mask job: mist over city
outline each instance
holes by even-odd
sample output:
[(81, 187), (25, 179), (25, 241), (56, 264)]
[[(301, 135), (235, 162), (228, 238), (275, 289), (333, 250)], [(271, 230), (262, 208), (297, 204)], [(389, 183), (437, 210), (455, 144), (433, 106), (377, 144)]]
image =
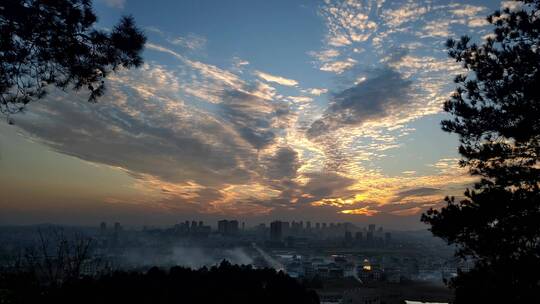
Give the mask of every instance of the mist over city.
[(0, 304), (39, 303), (340, 303), (354, 304), (409, 303), (540, 303), (540, 228), (540, 0), (439, 0), (246, 0), (224, 1), (196, 0), (0, 0)]

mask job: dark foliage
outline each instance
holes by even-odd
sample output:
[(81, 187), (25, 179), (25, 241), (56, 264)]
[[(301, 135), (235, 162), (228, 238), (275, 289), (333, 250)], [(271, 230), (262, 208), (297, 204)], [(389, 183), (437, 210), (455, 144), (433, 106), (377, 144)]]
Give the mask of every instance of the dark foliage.
[(455, 80), (457, 87), (452, 97), (445, 103), (444, 110), (454, 117), (441, 123), (443, 130), (458, 134), (460, 139), (459, 151), (463, 158), (460, 164), (468, 168), (472, 174), (481, 178), (474, 188), (465, 192), (466, 199), (457, 202), (454, 198), (446, 198), (447, 205), (440, 210), (430, 210), (422, 216), (422, 221), (431, 225), (432, 233), (457, 246), (457, 256), (476, 262), (471, 272), (461, 273), (449, 283), (456, 291), (456, 303), (540, 303), (540, 208), (540, 5), (540, 0), (525, 0), (522, 8), (516, 11), (497, 11), (486, 19), (495, 27), (494, 36), (481, 45), (471, 44), (469, 37), (462, 37), (460, 41), (448, 40), (449, 55), (468, 69), (468, 75), (458, 75)]
[(320, 303), (317, 294), (303, 287), (294, 279), (281, 272), (277, 272), (272, 269), (254, 269), (249, 266), (232, 265), (225, 261), (218, 266), (196, 270), (180, 267), (173, 267), (168, 272), (155, 267), (146, 272), (117, 272), (96, 278), (90, 277), (70, 280), (58, 287), (48, 286), (40, 286), (32, 276), (22, 274), (0, 276), (0, 303), (78, 303), (82, 304), (113, 303), (231, 303), (239, 304), (246, 303), (292, 303), (296, 304), (309, 303)]
[(110, 32), (92, 28), (97, 19), (92, 9), (91, 0), (1, 0), (0, 5), (0, 113), (11, 114), (22, 111), (27, 103), (45, 96), (47, 86), (52, 85), (64, 89), (70, 87), (76, 90), (86, 87), (89, 91), (89, 101), (95, 101), (105, 90), (104, 80), (110, 72), (120, 67), (136, 67), (142, 64), (141, 52), (146, 40), (144, 34), (135, 26), (133, 18), (124, 16)]

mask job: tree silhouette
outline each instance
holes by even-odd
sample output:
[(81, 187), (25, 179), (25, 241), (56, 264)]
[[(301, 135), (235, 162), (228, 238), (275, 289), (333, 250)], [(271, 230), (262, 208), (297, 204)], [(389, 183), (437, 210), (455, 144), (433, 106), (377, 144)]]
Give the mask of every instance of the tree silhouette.
[(135, 271), (119, 271), (100, 276), (89, 276), (71, 279), (58, 286), (44, 286), (36, 283), (36, 279), (26, 273), (6, 274), (0, 273), (0, 291), (7, 291), (6, 296), (0, 295), (0, 303), (52, 303), (56, 304), (69, 303), (93, 304), (99, 303), (220, 303), (249, 304), (253, 303), (270, 304), (278, 303), (293, 304), (319, 304), (319, 299), (315, 291), (303, 287), (299, 282), (282, 272), (277, 272), (273, 269), (256, 269), (246, 265), (233, 265), (223, 260), (222, 264), (207, 268), (193, 269), (181, 267), (172, 267), (168, 271), (154, 267), (145, 272)]
[(93, 252), (94, 239), (86, 236), (79, 232), (68, 236), (61, 227), (53, 227), (43, 230), (39, 228), (37, 242), (36, 246), (26, 248), (19, 265), (19, 271), (33, 273), (43, 285), (54, 286), (68, 280), (75, 278), (79, 278), (83, 273), (84, 267), (92, 266), (92, 269), (98, 269), (100, 260)]
[(71, 87), (76, 90), (87, 88), (90, 92), (88, 101), (95, 101), (105, 90), (104, 80), (110, 72), (120, 67), (136, 67), (142, 64), (141, 52), (147, 38), (135, 25), (132, 17), (123, 17), (111, 31), (99, 30), (92, 27), (97, 20), (89, 0), (5, 0), (0, 3), (0, 113), (7, 115), (22, 111), (27, 103), (45, 96), (47, 86), (52, 85), (64, 89)]
[(468, 272), (461, 272), (449, 283), (456, 291), (456, 303), (540, 303), (540, 208), (539, 182), (540, 176), (540, 0), (525, 0), (518, 10), (506, 9), (492, 13), (487, 19), (494, 27), (494, 35), (481, 45), (471, 43), (469, 37), (462, 37), (460, 41), (448, 40), (447, 45), (450, 57), (463, 64), (469, 73), (455, 77), (457, 87), (453, 95), (444, 105), (444, 110), (452, 115), (452, 119), (441, 122), (443, 130), (458, 134), (460, 139), (459, 151), (463, 158), (459, 165), (469, 168), (471, 174), (481, 178), (474, 188), (465, 192), (465, 199), (458, 202), (453, 198), (446, 198), (447, 205), (440, 210), (430, 210), (422, 215), (422, 221), (431, 225), (431, 233), (457, 246), (456, 256), (474, 261), (474, 268)]

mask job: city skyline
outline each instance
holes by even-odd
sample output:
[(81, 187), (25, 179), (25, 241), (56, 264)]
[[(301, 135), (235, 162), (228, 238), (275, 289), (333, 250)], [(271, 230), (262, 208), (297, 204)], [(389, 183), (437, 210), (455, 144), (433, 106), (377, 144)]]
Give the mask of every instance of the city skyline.
[(99, 28), (110, 29), (121, 15), (131, 14), (148, 37), (143, 56), (145, 63), (140, 69), (120, 70), (106, 79), (107, 91), (97, 104), (85, 103), (86, 93), (54, 90), (44, 100), (29, 104), (27, 111), (13, 116), (14, 125), (0, 122), (0, 182), (2, 189), (0, 224), (56, 223), (94, 225), (102, 221), (141, 225), (171, 225), (189, 217), (211, 222), (232, 217), (253, 226), (262, 221), (308, 218), (313, 222), (377, 223), (393, 229), (426, 229), (419, 219), (423, 210), (440, 206), (445, 195), (459, 195), (476, 180), (458, 166), (457, 137), (441, 131), (442, 105), (454, 88), (452, 80), (461, 69), (446, 56), (445, 40), (467, 34), (480, 43), (493, 31), (484, 18), (495, 9), (516, 3), (505, 1), (385, 1), (381, 0), (347, 1), (238, 1), (233, 4), (210, 1), (154, 2), (122, 0), (103, 0), (94, 2)]

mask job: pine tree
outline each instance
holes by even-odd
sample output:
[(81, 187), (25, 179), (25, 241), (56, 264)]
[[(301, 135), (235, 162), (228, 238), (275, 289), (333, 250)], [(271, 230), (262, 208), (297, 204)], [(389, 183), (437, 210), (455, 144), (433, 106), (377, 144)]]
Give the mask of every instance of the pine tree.
[(123, 17), (117, 25), (109, 31), (95, 29), (93, 25), (98, 20), (93, 11), (90, 0), (2, 0), (0, 4), (0, 112), (7, 115), (22, 111), (28, 103), (44, 97), (47, 92), (47, 87), (51, 85), (64, 89), (70, 87), (76, 90), (86, 87), (89, 91), (89, 101), (94, 101), (103, 94), (105, 87), (104, 80), (110, 72), (120, 67), (136, 67), (142, 64), (141, 52), (147, 38), (135, 25), (132, 17)]
[(450, 57), (461, 63), (468, 73), (455, 77), (456, 90), (443, 107), (453, 118), (441, 122), (444, 131), (458, 134), (460, 141), (459, 153), (463, 156), (460, 165), (468, 168), (471, 174), (479, 177), (479, 182), (465, 192), (465, 199), (458, 201), (451, 197), (446, 199), (446, 206), (439, 210), (431, 209), (422, 215), (422, 221), (430, 225), (432, 233), (457, 247), (456, 256), (475, 262), (473, 269), (467, 272), (461, 272), (448, 283), (456, 292), (456, 303), (540, 303), (540, 117), (540, 0), (525, 0), (517, 10), (506, 9), (495, 12), (486, 19), (494, 26), (494, 34), (482, 45), (472, 44), (469, 37), (462, 37), (459, 41), (449, 40), (447, 44)]

